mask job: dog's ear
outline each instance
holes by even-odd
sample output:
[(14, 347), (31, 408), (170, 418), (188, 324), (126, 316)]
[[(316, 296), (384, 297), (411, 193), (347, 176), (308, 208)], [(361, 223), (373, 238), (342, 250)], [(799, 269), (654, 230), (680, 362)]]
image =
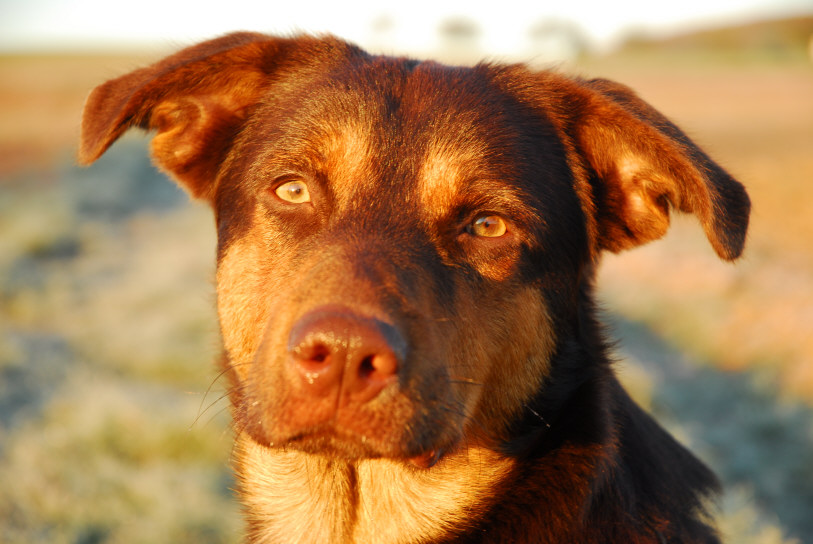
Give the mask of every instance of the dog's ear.
[(723, 259), (732, 260), (740, 256), (744, 245), (749, 218), (750, 202), (743, 186), (699, 149), (682, 131), (628, 88), (614, 82), (598, 79), (581, 83), (571, 108), (570, 131), (576, 151), (584, 160), (590, 184), (588, 201), (585, 206), (598, 248), (617, 252), (661, 237), (668, 230), (670, 209), (696, 214), (715, 252)]
[(158, 132), (150, 144), (155, 163), (197, 198), (212, 199), (218, 167), (225, 157), (248, 112), (262, 97), (272, 85), (309, 58), (346, 45), (335, 38), (322, 40), (313, 37), (279, 38), (253, 33), (235, 33), (187, 48), (155, 64), (107, 82), (94, 89), (87, 100), (83, 115), (78, 159), (81, 164), (87, 165), (95, 161), (131, 126)]

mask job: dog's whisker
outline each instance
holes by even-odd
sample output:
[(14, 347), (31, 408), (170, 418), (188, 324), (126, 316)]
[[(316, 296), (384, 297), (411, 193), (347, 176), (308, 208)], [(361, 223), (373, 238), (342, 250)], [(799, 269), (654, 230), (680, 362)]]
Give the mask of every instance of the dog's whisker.
[(202, 397), (198, 410), (198, 414), (193, 424), (213, 405), (225, 398), (228, 394), (221, 396), (204, 410), (203, 411), (203, 406), (208, 394), (212, 392), (214, 385), (234, 368), (240, 365), (235, 365), (229, 362), (210, 382)]
[[(229, 398), (229, 392), (224, 392), (223, 394), (213, 401), (205, 408), (199, 407), (198, 413), (192, 422), (189, 427), (190, 430), (196, 426), (199, 422), (201, 418), (215, 406), (224, 400)], [(217, 415), (226, 411), (230, 407), (226, 406), (215, 413), (207, 422), (207, 424), (214, 420)]]
[(451, 378), (448, 383), (453, 384), (467, 385), (480, 386), (484, 386), (484, 384), (475, 380), (462, 378)]
[(551, 426), (544, 417), (530, 406), (531, 405), (526, 404), (525, 407), (528, 410), (543, 423), (544, 423), (547, 428), (551, 428)]

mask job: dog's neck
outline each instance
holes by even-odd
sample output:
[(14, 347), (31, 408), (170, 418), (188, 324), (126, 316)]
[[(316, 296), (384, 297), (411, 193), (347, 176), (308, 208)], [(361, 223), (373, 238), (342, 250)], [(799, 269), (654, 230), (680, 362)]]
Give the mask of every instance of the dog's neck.
[(240, 486), (248, 520), (249, 541), (259, 543), (300, 543), (397, 544), (415, 541), (428, 541), (461, 529), (488, 507), (479, 497), (489, 497), (496, 484), (510, 473), (514, 462), (486, 448), (471, 447), (445, 457), (429, 470), (414, 468), (401, 462), (384, 459), (374, 459), (351, 462), (330, 460), (324, 457), (291, 450), (274, 450), (261, 447), (242, 434), (238, 438), (235, 452), (239, 477), (251, 484)]

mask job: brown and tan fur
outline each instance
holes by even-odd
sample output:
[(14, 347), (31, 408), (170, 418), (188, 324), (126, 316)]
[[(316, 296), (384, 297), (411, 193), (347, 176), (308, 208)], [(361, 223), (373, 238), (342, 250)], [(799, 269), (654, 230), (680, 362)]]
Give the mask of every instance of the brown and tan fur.
[(733, 260), (742, 252), (750, 205), (744, 189), (664, 117), (623, 85), (487, 63), (469, 68), (372, 55), (333, 37), (275, 37), (241, 32), (193, 46), (155, 64), (99, 86), (87, 100), (79, 161), (89, 165), (131, 126), (154, 131), (153, 160), (193, 196), (212, 205), (218, 230), (217, 303), (236, 431), (235, 464), (251, 542), (408, 544), (422, 542), (598, 543), (719, 542), (703, 507), (718, 486), (712, 474), (632, 402), (615, 379), (592, 300), (592, 279), (603, 250), (617, 252), (657, 239), (668, 229), (670, 210), (695, 214), (720, 258)]

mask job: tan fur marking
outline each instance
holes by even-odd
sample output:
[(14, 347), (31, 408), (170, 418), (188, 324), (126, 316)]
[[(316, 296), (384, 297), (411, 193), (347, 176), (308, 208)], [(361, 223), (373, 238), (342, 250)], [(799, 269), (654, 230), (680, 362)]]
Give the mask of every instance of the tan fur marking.
[(341, 511), (341, 505), (346, 504), (351, 491), (347, 472), (325, 457), (309, 455), (294, 451), (270, 450), (258, 445), (245, 435), (239, 435), (235, 448), (237, 459), (237, 473), (241, 481), (242, 500), (248, 515), (250, 542), (281, 544), (343, 542), (349, 533), (346, 520), (347, 514)]
[[(416, 469), (397, 461), (382, 459), (363, 460), (355, 464), (356, 492), (352, 490), (346, 464), (295, 451), (272, 450), (259, 446), (245, 436), (239, 436), (237, 451), (241, 479), (251, 484), (242, 487), (243, 500), (252, 516), (251, 522), (256, 534), (265, 537), (255, 542), (313, 544), (339, 541), (349, 544), (400, 544), (439, 537), (448, 531), (462, 528), (478, 509), (484, 508), (498, 482), (508, 475), (514, 462), (489, 450), (474, 446), (448, 456), (430, 470)], [(356, 512), (340, 511), (338, 504), (357, 503)], [(348, 518), (353, 520), (352, 532), (348, 533)], [(334, 535), (344, 535), (341, 541)]]
[(366, 126), (364, 119), (342, 119), (328, 122), (322, 127), (325, 132), (315, 137), (317, 145), (315, 155), (319, 157), (318, 166), (327, 177), (329, 183), (332, 187), (337, 209), (342, 210), (358, 205), (358, 191), (369, 191), (376, 180), (370, 178), (370, 165), (373, 159), (373, 148), (368, 136), (372, 131), (372, 127)]
[[(245, 380), (251, 362), (262, 338), (268, 317), (266, 304), (258, 303), (266, 293), (264, 286), (267, 276), (259, 265), (268, 258), (267, 251), (261, 244), (257, 233), (252, 229), (253, 236), (248, 236), (232, 244), (219, 262), (216, 276), (218, 312), (224, 348), (241, 380)], [(254, 221), (261, 220), (255, 216)]]
[(334, 127), (320, 147), (322, 153), (326, 160), (326, 166), (332, 173), (344, 173), (348, 178), (364, 180), (363, 174), (369, 172), (370, 156), (371, 147), (367, 135), (371, 130), (363, 126), (359, 120), (344, 120)]
[(466, 180), (467, 173), (474, 170), (475, 165), (481, 164), (483, 155), (482, 146), (473, 141), (469, 146), (459, 143), (452, 143), (437, 139), (430, 143), (418, 177), (418, 193), (420, 200), (424, 207), (431, 215), (427, 218), (429, 223), (446, 216), (452, 209)]

